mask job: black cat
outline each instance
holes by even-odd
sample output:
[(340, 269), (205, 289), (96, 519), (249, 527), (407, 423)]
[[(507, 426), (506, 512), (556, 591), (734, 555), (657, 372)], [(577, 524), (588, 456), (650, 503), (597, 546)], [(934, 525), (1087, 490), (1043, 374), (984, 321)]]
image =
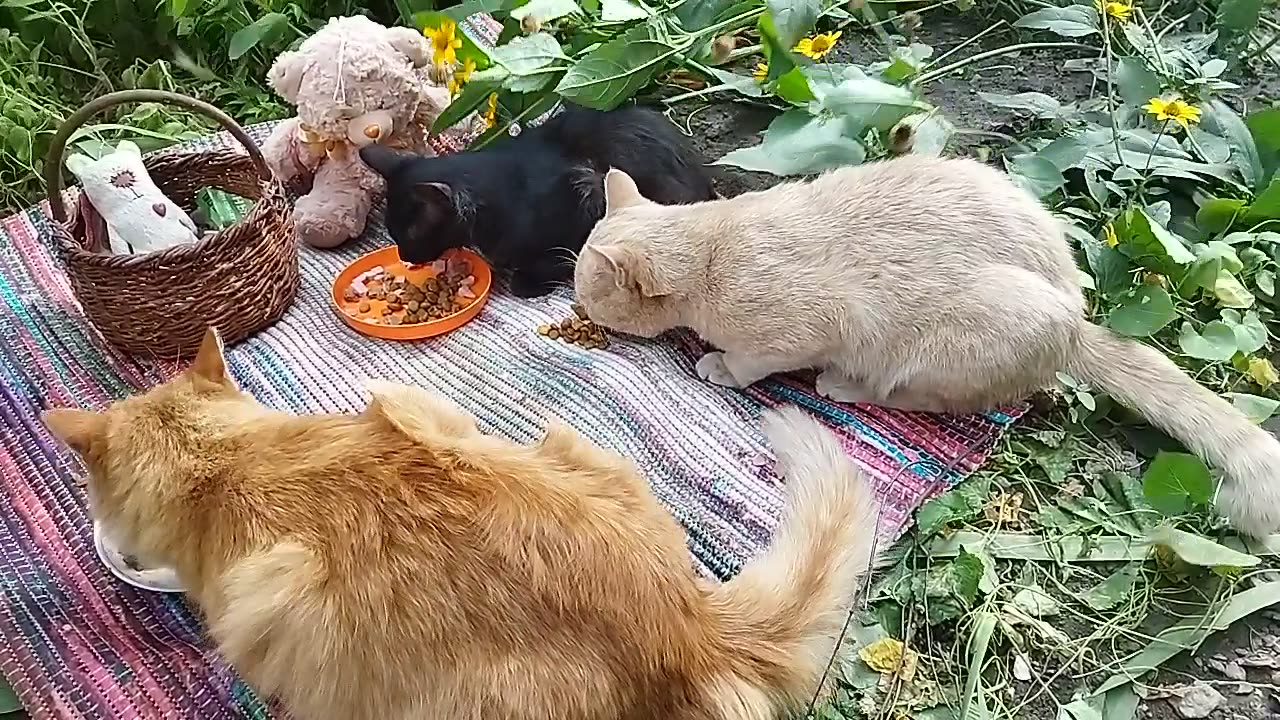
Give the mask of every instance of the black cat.
[(574, 260), (604, 210), (603, 175), (612, 167), (628, 172), (646, 198), (662, 204), (681, 204), (713, 199), (716, 195), (702, 162), (670, 123), (657, 111), (633, 106), (603, 112), (566, 104), (565, 110), (538, 127), (528, 128), (516, 137), (502, 138), (479, 150), (438, 157), (423, 157), (372, 145), (360, 150), (363, 161), (387, 180), (386, 226), (405, 263), (430, 262), (452, 247), (472, 247), (485, 256), (496, 269), (511, 273), (511, 292), (522, 297), (538, 296), (571, 279)]

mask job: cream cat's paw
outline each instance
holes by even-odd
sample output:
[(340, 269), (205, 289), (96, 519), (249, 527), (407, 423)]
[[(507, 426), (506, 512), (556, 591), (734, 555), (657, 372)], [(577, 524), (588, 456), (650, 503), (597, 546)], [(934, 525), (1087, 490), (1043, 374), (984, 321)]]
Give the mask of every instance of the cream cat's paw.
[(704, 380), (724, 387), (739, 388), (744, 387), (729, 370), (725, 363), (723, 352), (710, 352), (703, 355), (696, 364), (695, 369), (699, 377)]
[(815, 389), (818, 394), (835, 402), (846, 403), (876, 404), (876, 398), (863, 385), (844, 376), (840, 371), (830, 368), (820, 372), (815, 381)]

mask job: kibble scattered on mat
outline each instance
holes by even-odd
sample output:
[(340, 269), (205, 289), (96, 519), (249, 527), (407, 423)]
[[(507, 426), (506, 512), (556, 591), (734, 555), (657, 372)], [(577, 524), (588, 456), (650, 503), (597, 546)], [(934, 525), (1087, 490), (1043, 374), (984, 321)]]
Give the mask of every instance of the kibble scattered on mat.
[(600, 349), (608, 346), (608, 340), (603, 328), (588, 319), (585, 309), (575, 302), (572, 307), (575, 317), (567, 318), (557, 324), (548, 324), (540, 325), (537, 330), (539, 334), (552, 339), (559, 339), (571, 344), (575, 344), (587, 349)]
[(461, 310), (477, 297), (472, 289), (475, 279), (466, 260), (451, 260), (433, 262), (433, 276), (416, 283), (404, 275), (407, 268), (389, 268), (377, 267), (359, 276), (345, 292), (343, 299), (354, 306), (354, 316), (384, 325), (407, 325), (438, 320)]

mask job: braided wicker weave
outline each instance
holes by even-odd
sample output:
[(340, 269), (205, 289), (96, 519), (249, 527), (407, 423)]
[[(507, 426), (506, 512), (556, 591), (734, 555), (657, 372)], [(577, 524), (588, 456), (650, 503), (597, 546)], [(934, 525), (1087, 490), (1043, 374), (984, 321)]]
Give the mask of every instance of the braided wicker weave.
[[(290, 202), (253, 141), (234, 120), (210, 104), (182, 95), (158, 90), (129, 90), (102, 95), (71, 115), (56, 133), (43, 167), (56, 239), (74, 293), (89, 320), (109, 343), (125, 351), (168, 359), (184, 358), (194, 354), (207, 327), (217, 327), (227, 343), (239, 340), (277, 321), (291, 303), (299, 286), (298, 255)], [(66, 142), (89, 118), (108, 108), (130, 102), (161, 102), (183, 106), (214, 118), (245, 147), (247, 156), (230, 149), (207, 152), (152, 154), (143, 160), (157, 186), (173, 201), (191, 213), (197, 192), (209, 186), (257, 201), (241, 222), (195, 242), (138, 255), (112, 255), (87, 246), (84, 218), (68, 215), (62, 194), (61, 169)]]

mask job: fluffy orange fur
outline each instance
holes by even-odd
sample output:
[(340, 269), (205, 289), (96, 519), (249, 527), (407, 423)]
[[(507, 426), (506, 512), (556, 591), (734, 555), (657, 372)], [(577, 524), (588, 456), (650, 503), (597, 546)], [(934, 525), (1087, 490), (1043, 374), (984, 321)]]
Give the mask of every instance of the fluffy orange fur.
[(553, 422), (542, 441), (529, 446), (482, 434), (462, 409), (424, 390), (380, 382), (371, 385), (373, 402), (359, 415), (295, 416), (265, 408), (229, 380), (216, 334), (210, 331), (191, 369), (162, 386), (98, 412), (62, 408), (45, 412), (44, 421), (88, 465), (90, 511), (122, 549), (149, 564), (173, 566), (197, 604), (220, 651), (259, 692), (278, 697), (299, 720), (445, 718), (464, 720), (766, 720), (810, 699), (873, 552), (877, 505), (832, 436), (797, 409), (773, 414), (765, 426), (788, 480), (789, 505), (772, 546), (727, 584), (704, 581), (693, 572), (682, 529), (659, 504), (633, 464)]

